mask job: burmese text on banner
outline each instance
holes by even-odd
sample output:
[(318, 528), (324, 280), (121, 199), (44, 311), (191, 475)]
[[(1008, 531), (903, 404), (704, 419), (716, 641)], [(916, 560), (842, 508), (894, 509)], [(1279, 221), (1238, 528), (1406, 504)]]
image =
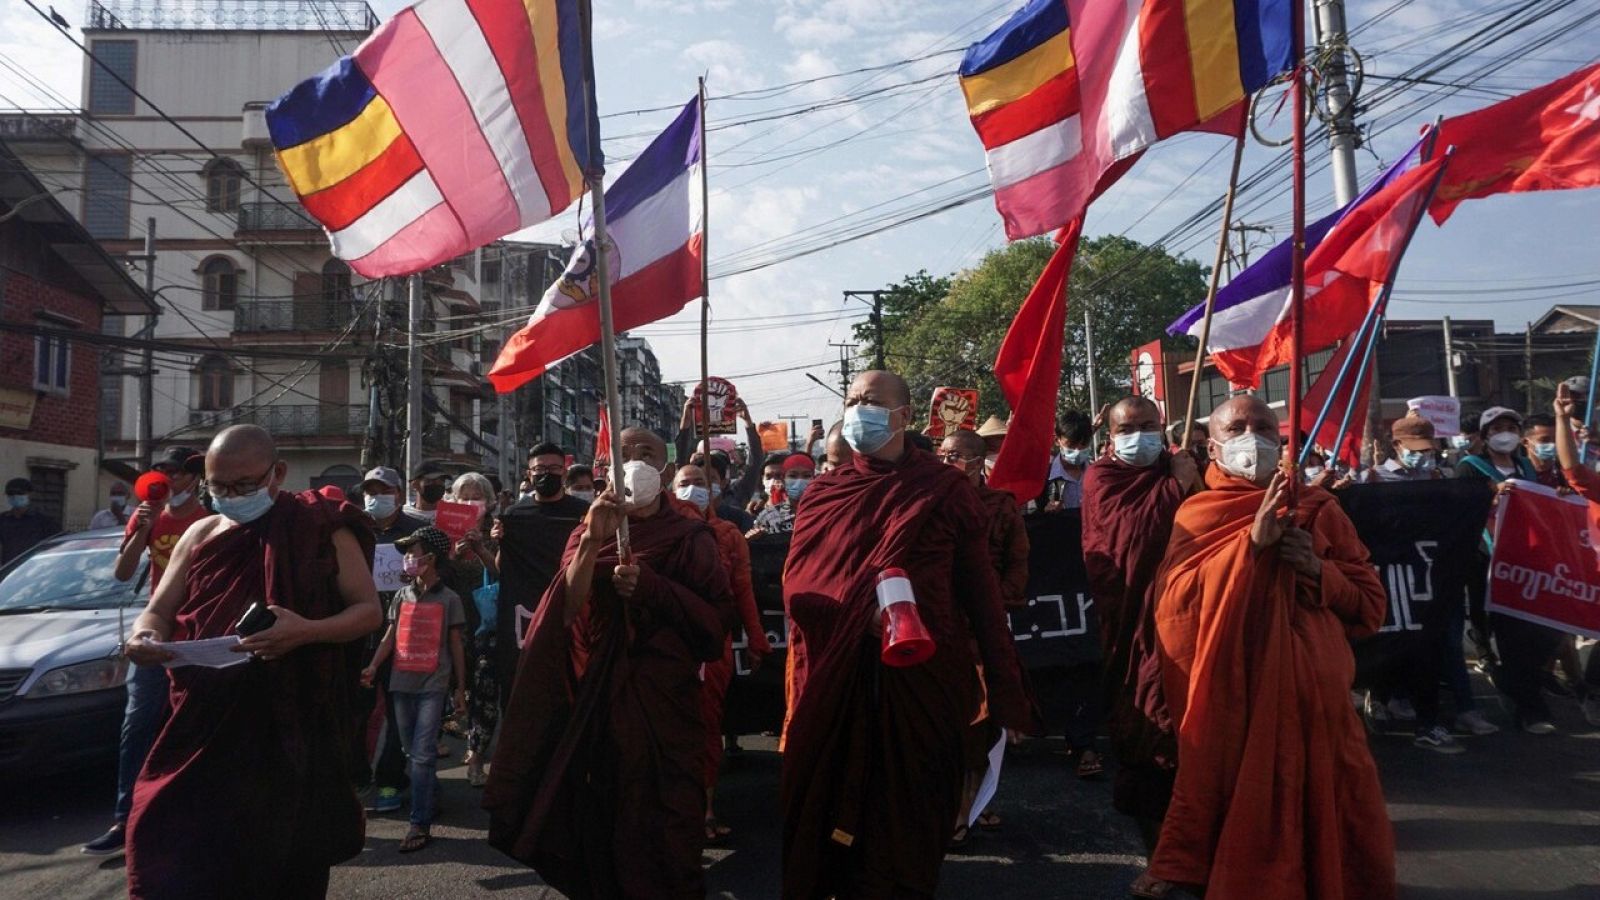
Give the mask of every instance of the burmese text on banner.
[(1559, 496), (1550, 488), (1516, 480), (1512, 489), (1502, 495), (1498, 506), (1488, 584), (1488, 607), (1495, 612), (1600, 639), (1600, 570), (1586, 518), (1586, 500)]

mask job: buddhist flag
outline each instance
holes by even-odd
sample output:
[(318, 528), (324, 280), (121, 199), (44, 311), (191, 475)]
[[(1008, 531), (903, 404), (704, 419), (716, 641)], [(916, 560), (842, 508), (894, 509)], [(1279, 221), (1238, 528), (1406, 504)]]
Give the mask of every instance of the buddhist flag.
[(583, 191), (586, 175), (603, 169), (592, 86), (584, 76), (589, 64), (579, 22), (580, 0), (422, 0), (381, 25), (354, 52), (276, 100), (265, 113), (281, 170), (308, 213), (328, 231), (333, 253), (366, 278), (416, 273), (566, 210)]
[(1082, 215), (1092, 197), (1109, 183), (1102, 177), (1120, 163), (1127, 166), (1149, 145), (1185, 130), (1238, 134), (1245, 99), (1292, 65), (1292, 0), (1030, 0), (1008, 22), (966, 51), (959, 72), (972, 123), (985, 148), (997, 206), (1011, 240), (1046, 233)]
[(1441, 123), (1436, 149), (1454, 148), (1450, 167), (1429, 209), (1436, 223), (1443, 224), (1462, 200), (1480, 198), (1499, 193), (1583, 188), (1600, 185), (1600, 64), (1594, 64), (1521, 95)]

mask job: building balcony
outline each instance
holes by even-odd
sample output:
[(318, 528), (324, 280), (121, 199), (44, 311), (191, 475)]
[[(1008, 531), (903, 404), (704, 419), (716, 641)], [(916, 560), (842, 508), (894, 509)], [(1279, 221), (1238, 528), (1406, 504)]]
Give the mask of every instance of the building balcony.
[(364, 0), (89, 0), (87, 30), (178, 30), (324, 31), (365, 34), (378, 26), (380, 20)]
[(79, 115), (74, 111), (53, 110), (37, 111), (26, 110), (0, 115), (0, 141), (37, 148), (52, 147), (67, 148), (79, 146)]
[(236, 236), (245, 239), (253, 237), (260, 240), (323, 243), (326, 239), (320, 226), (292, 198), (281, 201), (253, 201), (240, 203), (238, 212)]
[(363, 316), (361, 305), (353, 301), (313, 299), (239, 298), (234, 311), (234, 333), (306, 332), (342, 332), (358, 319), (363, 320), (355, 324), (355, 332), (369, 332), (374, 324), (375, 310), (369, 308)]
[(276, 437), (352, 436), (365, 434), (367, 428), (369, 409), (367, 405), (293, 404), (211, 411), (189, 411), (190, 427), (218, 430), (236, 424), (252, 424), (260, 426)]

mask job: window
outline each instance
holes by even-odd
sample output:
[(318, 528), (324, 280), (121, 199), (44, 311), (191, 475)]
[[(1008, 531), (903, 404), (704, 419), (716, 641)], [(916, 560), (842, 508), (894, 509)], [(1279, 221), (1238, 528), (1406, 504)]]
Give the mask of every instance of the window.
[(208, 259), (203, 263), (200, 269), (202, 284), (202, 309), (207, 310), (234, 310), (238, 297), (238, 271), (231, 260), (226, 257), (216, 256)]
[(98, 40), (90, 42), (90, 51), (100, 64), (91, 61), (89, 68), (89, 87), (88, 110), (91, 114), (112, 115), (130, 115), (135, 112), (132, 85), (136, 85), (136, 70), (137, 43), (129, 40)]
[(226, 359), (218, 356), (207, 356), (201, 361), (196, 373), (199, 383), (198, 408), (205, 411), (215, 411), (228, 409), (232, 406), (233, 378), (232, 367)]
[(324, 301), (330, 303), (348, 302), (351, 298), (351, 269), (341, 260), (332, 257), (323, 266), (321, 272), (321, 296)]
[(202, 171), (206, 182), (206, 208), (208, 212), (225, 213), (235, 212), (239, 209), (241, 183), (243, 176), (243, 169), (234, 160), (219, 157), (209, 162)]
[(67, 470), (59, 464), (44, 464), (43, 459), (38, 462), (29, 459), (28, 472), (28, 479), (33, 485), (30, 506), (59, 524), (62, 520), (67, 486)]
[(131, 155), (89, 155), (86, 166), (86, 192), (84, 204), (84, 224), (91, 236), (100, 239), (127, 239), (129, 235), (131, 188)]
[(38, 335), (35, 340), (35, 360), (34, 389), (62, 395), (67, 395), (70, 381), (70, 346), (65, 336)]

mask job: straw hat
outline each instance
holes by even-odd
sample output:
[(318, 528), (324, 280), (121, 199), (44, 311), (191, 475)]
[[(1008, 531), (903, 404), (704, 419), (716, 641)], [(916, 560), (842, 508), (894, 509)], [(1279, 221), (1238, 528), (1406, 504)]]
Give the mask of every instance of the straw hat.
[(996, 416), (991, 416), (976, 430), (979, 437), (1004, 437), (1007, 433), (1007, 423)]

